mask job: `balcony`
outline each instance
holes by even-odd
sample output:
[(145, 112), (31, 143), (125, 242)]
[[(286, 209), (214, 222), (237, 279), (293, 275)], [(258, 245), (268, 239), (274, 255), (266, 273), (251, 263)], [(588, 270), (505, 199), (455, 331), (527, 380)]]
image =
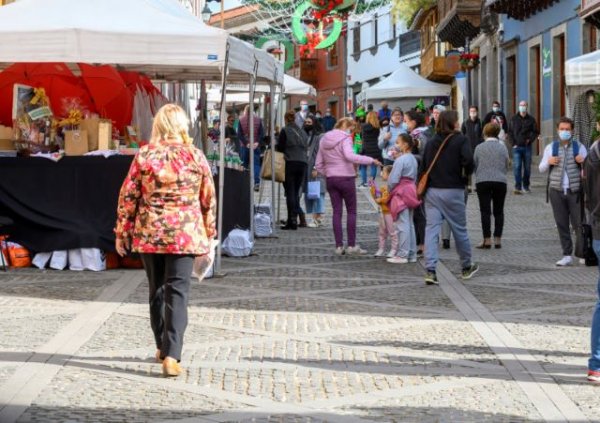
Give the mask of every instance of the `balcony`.
[(554, 3), (558, 2), (560, 0), (524, 0), (520, 1), (510, 0), (486, 0), (485, 6), (490, 8), (490, 11), (501, 14), (505, 14), (514, 19), (523, 21), (523, 20), (527, 19), (536, 13), (549, 7)]
[(294, 67), (292, 70), (292, 76), (300, 80), (309, 84), (313, 85), (317, 83), (318, 76), (317, 69), (317, 58), (303, 58), (294, 62)]
[(467, 39), (471, 39), (477, 36), (480, 30), (481, 16), (481, 0), (442, 0), (438, 2), (438, 10), (440, 22), (437, 28), (437, 33), (440, 40), (451, 43), (454, 47), (459, 47), (464, 46)]
[(438, 54), (438, 43), (431, 43), (423, 52), (421, 60), (421, 75), (430, 80), (442, 83), (447, 83), (452, 81), (453, 77), (449, 72), (446, 65), (446, 58)]
[(600, 0), (582, 0), (581, 2), (580, 15), (585, 21), (599, 28), (600, 28)]

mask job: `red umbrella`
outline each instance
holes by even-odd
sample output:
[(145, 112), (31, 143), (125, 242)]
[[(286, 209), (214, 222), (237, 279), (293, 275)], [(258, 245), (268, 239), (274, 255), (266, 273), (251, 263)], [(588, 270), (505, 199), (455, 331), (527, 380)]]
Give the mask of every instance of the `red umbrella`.
[(134, 96), (138, 88), (142, 86), (141, 76), (139, 73), (130, 71), (119, 71), (119, 73), (128, 88)]
[(97, 112), (103, 117), (113, 120), (119, 130), (130, 124), (132, 115), (133, 103), (133, 96), (118, 71), (109, 65), (95, 66), (84, 64), (79, 64), (82, 74), (83, 81), (87, 88), (96, 107)]
[(67, 116), (69, 111), (65, 109), (66, 105), (63, 103), (68, 99), (77, 99), (84, 110), (94, 114), (96, 111), (94, 104), (86, 88), (78, 78), (74, 77), (71, 79), (60, 77), (38, 77), (33, 80), (33, 86), (44, 88), (49, 99), (51, 109), (55, 115), (63, 117)]
[(0, 73), (0, 124), (8, 126), (12, 126), (13, 91), (14, 84), (26, 84), (30, 85), (26, 73), (26, 64), (18, 63), (10, 66)]

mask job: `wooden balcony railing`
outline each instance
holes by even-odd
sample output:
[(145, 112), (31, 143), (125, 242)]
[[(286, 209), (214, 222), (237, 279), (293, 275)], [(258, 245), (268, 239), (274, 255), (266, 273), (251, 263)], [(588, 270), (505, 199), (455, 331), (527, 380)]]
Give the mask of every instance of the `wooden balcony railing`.
[(421, 65), (421, 75), (430, 80), (440, 82), (450, 82), (453, 77), (448, 71), (446, 67), (446, 58), (443, 56), (438, 56), (437, 50), (437, 43), (432, 43), (422, 52)]
[(303, 58), (296, 61), (295, 60), (292, 76), (304, 82), (311, 84), (315, 84), (318, 78), (317, 67), (317, 58)]

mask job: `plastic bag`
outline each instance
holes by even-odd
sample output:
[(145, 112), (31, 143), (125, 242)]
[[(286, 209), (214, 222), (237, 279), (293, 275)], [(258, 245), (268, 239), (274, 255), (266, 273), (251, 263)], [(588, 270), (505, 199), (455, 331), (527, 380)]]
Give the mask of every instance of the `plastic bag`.
[(81, 248), (82, 260), (82, 265), (85, 270), (96, 271), (102, 271), (106, 270), (106, 257), (104, 253), (100, 250), (96, 248)]
[(68, 251), (68, 255), (69, 269), (72, 271), (83, 271), (84, 269), (83, 265), (81, 249), (73, 249)]
[(205, 279), (213, 278), (214, 270), (214, 262), (216, 251), (218, 244), (218, 240), (212, 240), (209, 253), (205, 255), (199, 256), (195, 258), (193, 269), (193, 277), (195, 277), (201, 282)]
[(40, 269), (45, 269), (46, 266), (50, 260), (52, 253), (50, 252), (46, 252), (44, 253), (37, 253), (34, 257), (32, 263), (34, 266)]
[(262, 213), (256, 213), (254, 217), (254, 222), (255, 236), (260, 237), (267, 237), (271, 236), (272, 232), (272, 220), (270, 214)]
[(313, 180), (315, 181), (309, 181), (308, 184), (308, 189), (307, 193), (306, 198), (310, 200), (317, 200), (320, 198), (321, 192), (321, 181), (317, 180)]
[(68, 253), (66, 250), (64, 251), (54, 251), (50, 260), (50, 268), (57, 270), (62, 270), (66, 268), (67, 267)]
[(29, 251), (24, 247), (16, 243), (8, 242), (6, 244), (8, 257), (11, 267), (20, 268), (31, 267), (32, 263), (31, 257)]
[(253, 243), (251, 240), (251, 236), (250, 231), (246, 230), (238, 229), (234, 229), (229, 233), (227, 237), (223, 243), (223, 252), (229, 256), (234, 257), (244, 257), (249, 256), (252, 251), (253, 247)]

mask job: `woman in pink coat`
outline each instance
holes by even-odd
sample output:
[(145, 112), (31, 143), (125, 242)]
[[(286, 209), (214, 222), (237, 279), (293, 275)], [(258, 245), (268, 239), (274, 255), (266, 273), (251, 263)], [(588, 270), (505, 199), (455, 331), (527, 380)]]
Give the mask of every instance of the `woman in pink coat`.
[[(346, 253), (350, 255), (360, 255), (367, 253), (356, 244), (356, 225), (357, 209), (356, 186), (355, 181), (356, 175), (355, 164), (364, 165), (373, 165), (382, 166), (379, 161), (370, 157), (354, 154), (352, 136), (356, 123), (350, 118), (341, 118), (333, 130), (325, 134), (321, 140), (314, 171), (313, 176), (317, 173), (326, 177), (327, 189), (331, 200), (333, 211), (333, 226), (336, 245), (336, 254), (341, 255)], [(348, 248), (344, 249), (342, 226), (343, 203), (345, 203), (347, 212), (347, 224)]]

